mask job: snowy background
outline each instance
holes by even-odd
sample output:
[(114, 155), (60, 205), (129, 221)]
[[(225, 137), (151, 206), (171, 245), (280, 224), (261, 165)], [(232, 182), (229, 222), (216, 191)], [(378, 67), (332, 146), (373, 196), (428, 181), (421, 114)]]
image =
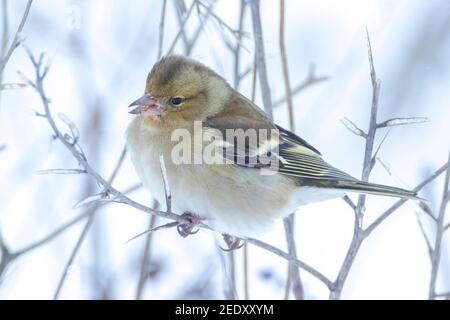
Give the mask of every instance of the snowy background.
[[(372, 92), (367, 55), (366, 26), (370, 34), (376, 71), (382, 82), (379, 106), (379, 121), (394, 117), (429, 117), (430, 122), (393, 128), (378, 155), (391, 166), (396, 178), (389, 175), (379, 163), (375, 167), (370, 181), (412, 188), (446, 162), (450, 146), (450, 2), (446, 0), (346, 0), (286, 1), (286, 45), (292, 87), (304, 81), (312, 63), (318, 76), (327, 76), (328, 80), (312, 86), (294, 97), (296, 132), (321, 151), (327, 161), (354, 176), (360, 177), (364, 151), (364, 140), (348, 131), (339, 120), (346, 117), (367, 130)], [(91, 164), (105, 177), (109, 176), (122, 150), (125, 130), (132, 116), (127, 113), (128, 104), (143, 93), (146, 75), (156, 60), (162, 1), (70, 1), (40, 0), (34, 2), (22, 34), (26, 46), (36, 54), (44, 52), (51, 67), (45, 84), (53, 112), (62, 112), (76, 123), (80, 131), (82, 145)], [(59, 142), (51, 140), (51, 132), (46, 120), (34, 116), (42, 107), (35, 91), (29, 88), (0, 91), (0, 144), (5, 146), (0, 153), (0, 230), (4, 242), (12, 252), (36, 241), (87, 209), (72, 209), (75, 202), (99, 190), (90, 178), (80, 175), (38, 175), (36, 171), (54, 168), (76, 168), (77, 162)], [(148, 228), (149, 216), (133, 208), (118, 204), (109, 204), (99, 210), (79, 254), (71, 266), (60, 295), (64, 299), (133, 299), (136, 293), (145, 241), (145, 236), (125, 244), (129, 238)], [(342, 296), (346, 299), (425, 299), (428, 295), (430, 268), (426, 244), (418, 226), (414, 205), (405, 204), (365, 241), (351, 271)], [(151, 245), (151, 261), (143, 295), (144, 299), (223, 298), (229, 273), (224, 272), (224, 254), (218, 249), (221, 239), (207, 230), (182, 240), (173, 228), (154, 233)], [(341, 199), (301, 207), (296, 216), (296, 238), (299, 258), (334, 279), (343, 261), (353, 231), (353, 212)], [(49, 243), (19, 258), (8, 267), (0, 282), (0, 299), (51, 299), (85, 222), (81, 221)], [(251, 299), (283, 299), (287, 266), (285, 259), (249, 245), (249, 290)], [(224, 38), (233, 43), (234, 37), (209, 16), (190, 54), (233, 82), (233, 56), (224, 43)], [(261, 11), (269, 79), (274, 101), (285, 93), (278, 43), (279, 1), (262, 0)], [(24, 82), (16, 71), (32, 76), (33, 69), (23, 47), (18, 47), (3, 72), (2, 83)], [(2, 26), (8, 25), (7, 35), (10, 43), (27, 2), (2, 0)], [(237, 30), (240, 0), (217, 0), (211, 8), (228, 24)], [(437, 292), (450, 291), (450, 248), (448, 231), (444, 238)], [(246, 10), (241, 71), (253, 65), (253, 42), (250, 10)], [(174, 0), (168, 0), (163, 53), (167, 51), (179, 29)], [(364, 223), (369, 224), (396, 200), (369, 196)], [(327, 299), (329, 294), (325, 286), (301, 270), (307, 299)], [(113, 185), (121, 191), (139, 182), (128, 157)], [(443, 182), (442, 176), (420, 192), (436, 214), (439, 207)], [(282, 221), (259, 239), (286, 250)], [(236, 252), (237, 296), (243, 298), (242, 253)], [(195, 9), (186, 26), (187, 34), (192, 35), (203, 21)], [(130, 195), (133, 199), (147, 205), (152, 203), (151, 195), (142, 189)], [(286, 104), (274, 111), (275, 121), (287, 127)], [(241, 82), (240, 91), (247, 96), (251, 95), (252, 73)], [(434, 240), (434, 226), (426, 216), (421, 216), (426, 232)], [(175, 52), (184, 54), (183, 41), (178, 41)], [(256, 102), (261, 105), (260, 91), (257, 87)], [(382, 139), (382, 131), (377, 137), (376, 144)], [(6, 7), (8, 20), (4, 21)]]

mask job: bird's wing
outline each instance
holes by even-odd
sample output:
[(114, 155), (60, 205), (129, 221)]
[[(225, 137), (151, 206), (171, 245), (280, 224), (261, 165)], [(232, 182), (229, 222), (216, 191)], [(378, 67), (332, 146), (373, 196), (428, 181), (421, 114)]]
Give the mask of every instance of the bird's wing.
[[(275, 124), (254, 104), (243, 96), (235, 93), (223, 111), (207, 119), (203, 125), (220, 131), (226, 142), (219, 142), (225, 158), (238, 165), (246, 167), (272, 169), (289, 176), (307, 179), (336, 180), (356, 181), (356, 179), (342, 171), (330, 165), (323, 160), (320, 152), (303, 139), (291, 132)], [(244, 139), (244, 143), (238, 144), (235, 140), (227, 138), (227, 129), (240, 130), (242, 135), (250, 129), (256, 129), (259, 138), (255, 141), (249, 138)], [(261, 129), (265, 130), (264, 134), (259, 134)]]

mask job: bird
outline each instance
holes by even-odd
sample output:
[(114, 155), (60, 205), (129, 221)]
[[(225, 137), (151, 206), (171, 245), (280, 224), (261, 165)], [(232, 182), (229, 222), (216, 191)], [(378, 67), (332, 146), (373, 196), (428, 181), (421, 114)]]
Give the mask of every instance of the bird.
[[(136, 172), (143, 184), (161, 204), (166, 200), (165, 185), (160, 160), (164, 159), (167, 184), (170, 185), (172, 210), (183, 214), (190, 218), (193, 225), (201, 221), (224, 234), (242, 237), (258, 234), (268, 229), (275, 220), (283, 218), (296, 211), (298, 207), (311, 203), (341, 197), (349, 193), (360, 193), (413, 199), (417, 197), (415, 192), (395, 187), (361, 181), (327, 163), (317, 149), (296, 134), (279, 126), (254, 103), (229, 85), (222, 76), (198, 61), (181, 55), (167, 55), (156, 62), (147, 77), (143, 96), (131, 103), (133, 117), (126, 131), (126, 145)], [(182, 230), (185, 237), (193, 228), (189, 226)]]

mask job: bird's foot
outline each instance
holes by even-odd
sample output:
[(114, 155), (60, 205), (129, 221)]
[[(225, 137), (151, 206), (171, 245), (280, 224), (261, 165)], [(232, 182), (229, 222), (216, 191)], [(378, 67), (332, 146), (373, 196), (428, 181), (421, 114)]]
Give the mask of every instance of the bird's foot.
[(225, 242), (228, 247), (227, 249), (223, 248), (222, 249), (222, 250), (227, 251), (233, 251), (241, 248), (245, 243), (242, 239), (234, 236), (228, 235), (230, 234), (223, 233), (222, 235)]
[(190, 235), (196, 234), (199, 230), (200, 229), (198, 229), (194, 231), (193, 230), (200, 222), (204, 220), (204, 218), (194, 214), (187, 212), (186, 212), (181, 215), (181, 217), (183, 217), (186, 221), (187, 222), (177, 225), (177, 230), (180, 235), (184, 238)]

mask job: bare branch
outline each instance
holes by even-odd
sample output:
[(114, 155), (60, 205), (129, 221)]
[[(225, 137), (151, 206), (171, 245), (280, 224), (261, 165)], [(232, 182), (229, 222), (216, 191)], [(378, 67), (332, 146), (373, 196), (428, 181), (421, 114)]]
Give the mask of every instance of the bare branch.
[[(289, 71), (286, 51), (284, 30), (285, 26), (285, 4), (284, 0), (280, 0), (280, 11), (279, 34), (279, 45), (282, 64), (284, 82), (288, 109), (289, 129), (295, 133), (295, 122), (291, 87), (289, 77)], [(298, 300), (304, 300), (304, 290), (301, 281), (299, 269), (291, 263), (288, 264), (288, 269), (285, 292), (285, 299), (288, 299), (291, 286), (292, 284), (294, 296)], [(288, 217), (284, 218), (284, 227), (288, 249), (288, 253), (295, 258), (297, 258), (297, 252), (294, 234), (294, 226), (295, 218), (293, 214)]]
[(334, 283), (321, 273), (314, 268), (303, 262), (293, 257), (287, 253), (269, 244), (263, 242), (259, 240), (251, 238), (246, 238), (245, 240), (246, 242), (262, 248), (275, 254), (286, 259), (297, 266), (297, 267), (301, 268), (312, 275), (318, 279), (328, 287), (331, 291), (334, 287)]
[(172, 198), (169, 184), (167, 176), (167, 172), (166, 169), (163, 155), (161, 155), (160, 158), (160, 164), (161, 172), (163, 180), (164, 186), (165, 195), (166, 203), (166, 210), (167, 212), (171, 212), (171, 202)]
[(423, 237), (427, 246), (428, 253), (430, 260), (432, 259), (433, 249), (430, 241), (427, 235), (425, 230), (421, 219), (419, 214), (416, 214), (416, 219)]
[(167, 4), (167, 0), (163, 0), (162, 7), (162, 9), (159, 27), (158, 47), (157, 59), (159, 60), (161, 58), (162, 54), (163, 45), (164, 35), (165, 15)]
[(194, 0), (191, 5), (184, 18), (180, 25), (180, 28), (177, 34), (172, 42), (171, 46), (170, 46), (168, 51), (167, 54), (171, 54), (175, 48), (175, 47), (180, 36), (183, 34), (185, 26), (198, 1), (199, 0)]
[[(327, 80), (329, 78), (325, 76), (319, 76), (321, 77), (316, 76), (313, 68), (311, 68), (309, 74), (305, 80), (301, 83), (292, 89), (292, 96), (296, 96), (296, 95), (301, 93), (302, 92), (306, 89), (314, 85)], [(273, 109), (280, 106), (284, 103), (286, 102), (286, 97), (284, 97), (274, 101), (273, 105)]]
[[(448, 167), (446, 171), (442, 199), (439, 211), (436, 228), (436, 234), (434, 248), (432, 252), (431, 261), (431, 276), (429, 290), (429, 299), (434, 299), (436, 295), (436, 283), (439, 270), (440, 261), (441, 255), (441, 249), (444, 232), (444, 225), (446, 209), (448, 201), (447, 195), (449, 191), (450, 177), (450, 167)], [(447, 164), (450, 165), (450, 151)]]
[(14, 90), (21, 89), (27, 87), (27, 84), (23, 83), (6, 83), (4, 84), (0, 84), (0, 91), (5, 90)]
[(155, 227), (152, 226), (148, 229), (140, 233), (126, 241), (126, 243), (128, 243), (146, 234), (152, 233), (163, 229), (168, 229), (176, 227), (179, 223), (176, 221), (168, 223)]
[[(135, 297), (136, 300), (141, 300), (143, 295), (145, 286), (147, 279), (148, 267), (150, 263), (151, 255), (150, 249), (153, 237), (151, 235), (156, 231), (165, 228), (177, 227), (175, 226), (178, 225), (178, 222), (173, 222), (154, 228), (155, 221), (157, 217), (153, 215), (149, 217), (149, 230), (139, 235), (147, 234), (142, 257), (139, 276), (138, 284)], [(154, 201), (154, 208), (157, 204), (157, 201)], [(135, 239), (136, 237), (132, 238)]]
[(106, 202), (111, 202), (112, 200), (108, 197), (108, 193), (104, 192), (100, 192), (100, 193), (93, 195), (88, 196), (85, 198), (77, 202), (73, 207), (73, 209), (76, 209), (81, 207), (86, 206), (93, 203)]
[(356, 205), (351, 199), (348, 195), (346, 195), (342, 197), (342, 200), (348, 204), (352, 209), (354, 212), (356, 209)]
[[(364, 239), (364, 232), (362, 228), (363, 222), (363, 213), (365, 209), (365, 204), (366, 196), (362, 194), (358, 197), (358, 202), (355, 211), (354, 229), (352, 239), (348, 250), (335, 282), (335, 288), (330, 291), (330, 299), (339, 299), (346, 280), (360, 247)], [(363, 166), (361, 181), (367, 182), (374, 164), (373, 155), (374, 140), (377, 128), (377, 119), (378, 101), (380, 89), (380, 81), (377, 79), (373, 61), (372, 50), (369, 35), (367, 30), (368, 54), (372, 87), (372, 102), (369, 125), (369, 129), (365, 137), (366, 142)]]
[(429, 122), (430, 120), (429, 118), (423, 117), (411, 117), (407, 118), (395, 118), (384, 121), (381, 123), (377, 124), (377, 128), (381, 128), (397, 126), (404, 125), (415, 124)]
[(444, 226), (443, 230), (446, 231), (450, 228), (450, 223), (448, 223), (448, 224)]
[(39, 170), (35, 172), (38, 174), (81, 174), (88, 173), (84, 170), (80, 169), (49, 169), (45, 170)]
[(253, 31), (255, 51), (256, 67), (259, 77), (259, 81), (261, 89), (263, 101), (264, 109), (267, 115), (271, 118), (273, 118), (271, 92), (269, 84), (267, 75), (265, 54), (262, 28), (260, 14), (260, 0), (249, 0), (248, 3), (251, 9), (252, 17)]
[(246, 242), (243, 247), (243, 253), (244, 259), (243, 257), (244, 263), (243, 267), (244, 293), (244, 298), (245, 300), (249, 300), (249, 275), (248, 268), (249, 270), (248, 263), (249, 258), (248, 255), (248, 245)]
[(199, 5), (206, 9), (207, 12), (218, 22), (220, 26), (227, 30), (237, 39), (242, 36), (242, 32), (241, 34), (240, 30), (236, 30), (231, 27), (221, 18), (212, 11), (211, 8), (206, 5), (201, 1), (199, 1), (201, 0), (197, 1), (198, 5)]
[(22, 38), (21, 34), (26, 22), (33, 0), (28, 0), (25, 10), (20, 23), (17, 30), (15, 34), (12, 42), (9, 48), (4, 57), (0, 57), (2, 58), (2, 60), (0, 64), (0, 73), (3, 71), (11, 56), (15, 49), (21, 44)]
[(286, 51), (285, 44), (285, 37), (284, 33), (285, 25), (285, 4), (284, 0), (280, 0), (280, 11), (279, 34), (279, 43), (280, 55), (282, 64), (283, 76), (286, 94), (286, 98), (288, 109), (289, 127), (291, 131), (295, 132), (295, 123), (292, 97), (292, 93), (289, 76), (289, 71)]
[(343, 125), (351, 132), (356, 135), (359, 136), (366, 138), (367, 136), (367, 134), (355, 124), (350, 120), (347, 118), (345, 117), (340, 120)]
[(57, 288), (54, 294), (53, 299), (53, 300), (57, 300), (59, 296), (66, 278), (70, 267), (73, 263), (78, 252), (86, 236), (93, 221), (95, 215), (93, 214), (92, 214), (88, 216), (88, 219), (84, 227), (80, 236), (77, 241), (75, 246), (64, 268), (63, 273), (58, 283)]
[[(369, 236), (380, 224), (400, 207), (408, 200), (404, 198), (399, 200), (377, 218), (370, 226), (365, 229), (364, 234), (365, 238)], [(413, 189), (414, 192), (418, 192), (425, 186), (431, 182), (444, 172), (450, 167), (450, 163), (446, 163), (441, 167), (433, 173), (433, 174), (423, 181)]]

